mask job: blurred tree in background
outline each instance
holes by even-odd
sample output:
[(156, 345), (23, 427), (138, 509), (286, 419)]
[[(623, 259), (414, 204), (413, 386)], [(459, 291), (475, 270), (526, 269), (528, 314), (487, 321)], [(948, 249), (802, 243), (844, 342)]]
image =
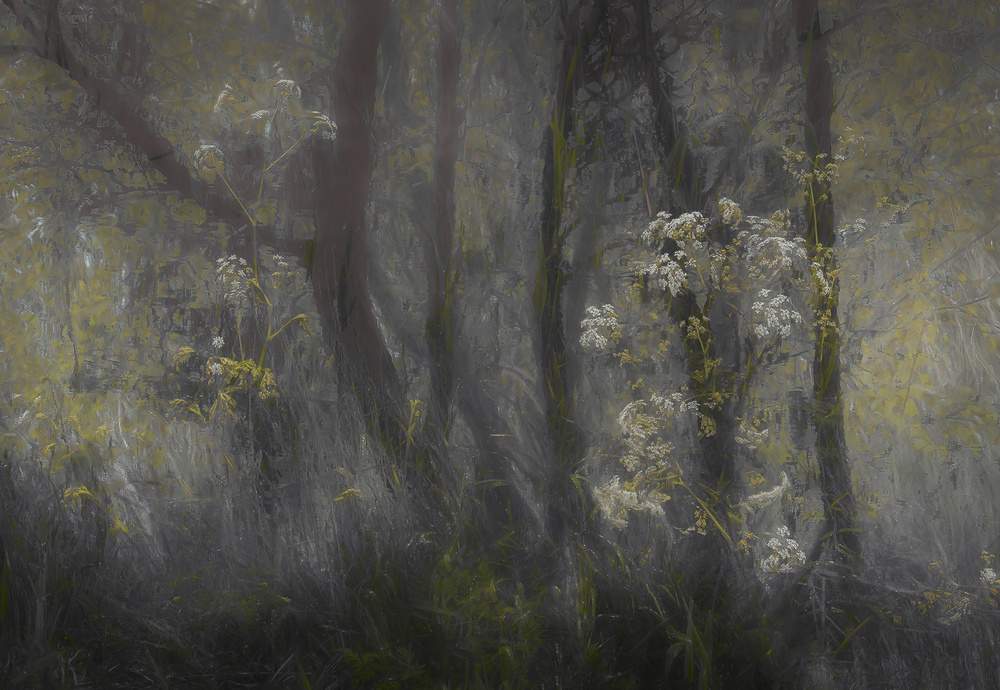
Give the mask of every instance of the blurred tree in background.
[(542, 687), (989, 686), (998, 683), (996, 606), (1000, 415), (995, 157), (997, 11), (990, 3), (688, 2), (646, 0), (312, 1), (3, 0), (0, 83), (0, 433), (0, 678), (25, 687)]

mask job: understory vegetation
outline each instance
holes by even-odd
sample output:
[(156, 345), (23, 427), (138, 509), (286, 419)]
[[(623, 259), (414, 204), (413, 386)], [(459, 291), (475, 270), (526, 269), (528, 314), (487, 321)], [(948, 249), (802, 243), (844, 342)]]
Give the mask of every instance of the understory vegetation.
[(998, 167), (989, 142), (1000, 100), (992, 67), (1000, 16), (992, 3), (899, 3), (604, 0), (545, 2), (206, 0), (4, 0), (0, 23), (0, 658), (0, 687), (45, 690), (67, 688), (1000, 688), (1000, 517), (994, 496), (1000, 489), (1000, 250), (994, 239)]

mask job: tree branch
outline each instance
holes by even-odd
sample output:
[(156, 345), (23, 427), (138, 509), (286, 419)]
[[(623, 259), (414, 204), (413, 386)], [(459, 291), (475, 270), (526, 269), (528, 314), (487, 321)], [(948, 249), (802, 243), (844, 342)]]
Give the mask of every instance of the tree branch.
[[(21, 0), (2, 0), (18, 21), (32, 36), (38, 47), (30, 50), (44, 59), (54, 62), (64, 69), (72, 79), (82, 87), (94, 104), (118, 123), (124, 135), (108, 137), (120, 145), (137, 150), (165, 179), (164, 189), (178, 193), (183, 198), (194, 200), (205, 208), (213, 219), (229, 223), (234, 228), (242, 228), (239, 247), (245, 255), (253, 245), (249, 223), (243, 222), (244, 214), (234, 199), (206, 188), (192, 175), (190, 170), (173, 155), (174, 147), (170, 141), (153, 130), (142, 113), (120, 95), (115, 87), (91, 75), (85, 66), (73, 52), (63, 36), (56, 11), (58, 3), (52, 0), (47, 3), (47, 30), (43, 31), (35, 24)], [(278, 239), (272, 227), (257, 227), (257, 243), (281, 248), (302, 260), (305, 254), (305, 242), (292, 239)]]

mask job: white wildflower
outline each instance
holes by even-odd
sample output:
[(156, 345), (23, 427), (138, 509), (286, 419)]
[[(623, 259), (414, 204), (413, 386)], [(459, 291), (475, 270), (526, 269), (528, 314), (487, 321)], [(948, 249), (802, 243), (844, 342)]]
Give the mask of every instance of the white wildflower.
[(194, 152), (193, 158), (196, 169), (205, 177), (207, 181), (213, 181), (216, 174), (220, 174), (224, 173), (224, 155), (219, 147), (212, 145), (203, 145)]
[(787, 527), (783, 526), (777, 530), (777, 535), (768, 539), (765, 546), (769, 551), (768, 555), (760, 562), (760, 570), (763, 575), (791, 572), (794, 568), (805, 564), (806, 556), (795, 539), (790, 538)]
[(237, 99), (234, 91), (230, 84), (226, 84), (218, 96), (213, 108), (214, 113), (223, 116), (227, 119), (231, 119), (231, 114), (237, 103)]
[(724, 197), (719, 200), (719, 214), (725, 224), (732, 226), (737, 225), (742, 219), (742, 212), (738, 204), (730, 199)]
[(804, 238), (796, 237), (789, 239), (787, 235), (790, 227), (790, 216), (787, 210), (776, 212), (768, 218), (749, 216), (745, 219), (750, 227), (750, 231), (742, 231), (736, 239), (745, 247), (745, 260), (749, 267), (749, 276), (754, 279), (768, 280), (774, 278), (776, 273), (794, 268), (796, 263), (807, 261), (807, 255)]
[(610, 343), (617, 343), (622, 336), (621, 324), (611, 304), (601, 306), (587, 306), (586, 311), (586, 317), (581, 323), (583, 330), (580, 340), (581, 345), (586, 349), (597, 350), (605, 350)]
[(336, 139), (337, 135), (337, 125), (326, 115), (317, 111), (311, 111), (307, 120), (304, 124), (303, 136), (313, 136), (332, 141)]
[(672, 239), (682, 248), (688, 246), (693, 250), (699, 250), (704, 246), (703, 241), (707, 226), (703, 216), (700, 212), (686, 213), (672, 219), (668, 213), (660, 212), (643, 233), (642, 238), (644, 243), (656, 246), (666, 239)]
[(817, 262), (812, 262), (810, 268), (814, 281), (821, 294), (825, 296), (830, 296), (832, 289), (832, 285), (828, 279), (823, 265)]
[(729, 258), (727, 250), (712, 248), (709, 252), (710, 265), (709, 266), (709, 277), (712, 285), (717, 288), (720, 287), (723, 280), (727, 275), (726, 264)]
[[(626, 490), (620, 486), (620, 481), (618, 477), (614, 477), (611, 481), (595, 490), (594, 497), (604, 517), (610, 521), (613, 526), (620, 529), (627, 526), (628, 518), (627, 509), (625, 505), (626, 501), (633, 502), (635, 493)], [(631, 498), (626, 498), (627, 494), (631, 494)]]
[(220, 362), (211, 362), (208, 366), (209, 371), (212, 375), (219, 376), (223, 374), (223, 368)]
[(212, 344), (216, 349), (223, 347), (225, 342), (221, 336), (215, 336), (212, 340)]
[(301, 97), (301, 91), (299, 87), (294, 81), (287, 79), (281, 79), (274, 83), (275, 94), (277, 99), (282, 102), (290, 100), (295, 100)]
[(993, 584), (997, 582), (997, 574), (995, 570), (991, 568), (984, 568), (981, 572), (981, 577), (982, 581), (986, 584)]
[(252, 276), (252, 272), (244, 259), (231, 255), (230, 257), (217, 260), (216, 274), (221, 284), (225, 301), (239, 312), (243, 312), (249, 308), (249, 301), (250, 297), (249, 282)]
[(686, 401), (680, 392), (675, 392), (667, 396), (662, 396), (654, 393), (651, 397), (650, 402), (657, 408), (661, 415), (668, 417), (677, 414), (682, 414), (697, 409), (697, 403), (693, 401)]
[(665, 516), (665, 512), (661, 504), (650, 500), (644, 500), (639, 507), (640, 511), (646, 512), (655, 517), (659, 517), (661, 518)]
[(680, 264), (686, 257), (686, 252), (679, 250), (672, 253), (666, 253), (658, 255), (651, 261), (641, 265), (639, 269), (639, 275), (649, 275), (654, 281), (654, 285), (660, 288), (669, 290), (672, 295), (678, 295), (688, 287), (688, 278), (686, 268)]
[(620, 529), (627, 526), (629, 511), (645, 512), (655, 517), (661, 517), (665, 514), (660, 503), (647, 497), (641, 497), (637, 492), (622, 485), (618, 477), (613, 477), (610, 481), (594, 490), (594, 498), (603, 516), (615, 527)]
[(765, 340), (777, 337), (786, 338), (791, 335), (793, 325), (803, 323), (802, 317), (792, 306), (788, 297), (780, 293), (772, 294), (770, 290), (765, 289), (760, 291), (758, 299), (752, 306), (752, 323), (751, 330), (758, 339)]

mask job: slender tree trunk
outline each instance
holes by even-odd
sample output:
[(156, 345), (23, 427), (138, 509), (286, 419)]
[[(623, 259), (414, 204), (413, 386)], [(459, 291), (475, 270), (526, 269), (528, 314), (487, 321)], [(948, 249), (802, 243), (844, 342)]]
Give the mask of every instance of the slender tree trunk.
[(393, 361), (384, 341), (374, 312), (368, 285), (368, 249), (365, 228), (365, 214), (374, 162), (372, 123), (376, 101), (377, 55), (379, 40), (388, 19), (388, 0), (347, 0), (345, 4), (345, 28), (335, 72), (337, 87), (335, 112), (338, 131), (337, 145), (319, 138), (313, 142), (317, 178), (314, 205), (316, 232), (316, 247), (312, 275), (314, 297), (326, 331), (335, 342), (350, 384), (360, 396), (369, 428), (391, 455), (397, 453), (406, 431), (399, 399), (401, 387)]
[[(724, 487), (731, 486), (734, 470), (734, 429), (731, 404), (717, 395), (725, 390), (726, 383), (716, 362), (721, 348), (716, 341), (720, 330), (710, 319), (710, 303), (700, 308), (696, 296), (689, 290), (670, 298), (670, 316), (682, 329), (689, 375), (688, 387), (697, 400), (705, 432), (701, 434), (699, 443), (705, 466), (705, 481), (718, 490), (724, 509), (729, 499)], [(672, 105), (672, 86), (668, 76), (665, 81), (660, 79), (648, 0), (632, 0), (638, 26), (638, 74), (651, 96), (654, 108), (653, 121), (660, 148), (660, 163), (670, 177), (669, 208), (671, 215), (694, 211), (707, 212), (701, 180), (692, 151), (687, 146), (688, 137)], [(706, 346), (702, 341), (685, 337), (692, 319), (703, 320), (708, 329)], [(671, 241), (664, 251), (674, 251), (678, 248)], [(724, 244), (729, 238), (719, 238)]]
[(453, 336), (452, 309), (454, 274), (452, 259), (455, 207), (454, 193), (458, 147), (459, 114), (456, 102), (460, 60), (458, 38), (457, 0), (441, 0), (439, 27), (439, 44), (437, 54), (437, 113), (434, 212), (434, 229), (427, 241), (428, 315), (426, 330), (431, 360), (431, 424), (443, 434), (453, 390), (452, 341)]
[(580, 460), (581, 437), (571, 417), (571, 388), (567, 373), (567, 347), (562, 306), (562, 291), (567, 278), (562, 255), (568, 232), (562, 227), (566, 176), (575, 159), (569, 143), (573, 128), (575, 93), (580, 84), (589, 43), (596, 32), (605, 10), (604, 1), (596, 2), (584, 24), (580, 25), (581, 1), (571, 12), (565, 2), (561, 4), (565, 35), (562, 56), (558, 72), (550, 126), (546, 131), (543, 142), (542, 213), (539, 240), (540, 259), (534, 291), (535, 313), (539, 331), (539, 349), (547, 428), (555, 450), (557, 462), (549, 489), (549, 534), (558, 550), (567, 542), (569, 524), (585, 524), (586, 511), (581, 493), (573, 488), (572, 475)]
[[(860, 541), (857, 528), (856, 509), (845, 439), (840, 357), (840, 328), (838, 316), (839, 287), (836, 256), (833, 249), (835, 238), (833, 197), (829, 181), (820, 175), (806, 192), (806, 238), (813, 261), (821, 265), (829, 289), (818, 288), (815, 309), (814, 395), (815, 401), (813, 420), (817, 436), (817, 450), (826, 525), (824, 537), (814, 548), (809, 560), (817, 560), (825, 543), (833, 550), (835, 560), (855, 569), (860, 561)], [(807, 153), (817, 175), (831, 162), (832, 145), (831, 120), (833, 107), (832, 92), (832, 75), (829, 63), (826, 38), (821, 34), (818, 0), (795, 0), (792, 5), (800, 60), (806, 87), (806, 133)]]

